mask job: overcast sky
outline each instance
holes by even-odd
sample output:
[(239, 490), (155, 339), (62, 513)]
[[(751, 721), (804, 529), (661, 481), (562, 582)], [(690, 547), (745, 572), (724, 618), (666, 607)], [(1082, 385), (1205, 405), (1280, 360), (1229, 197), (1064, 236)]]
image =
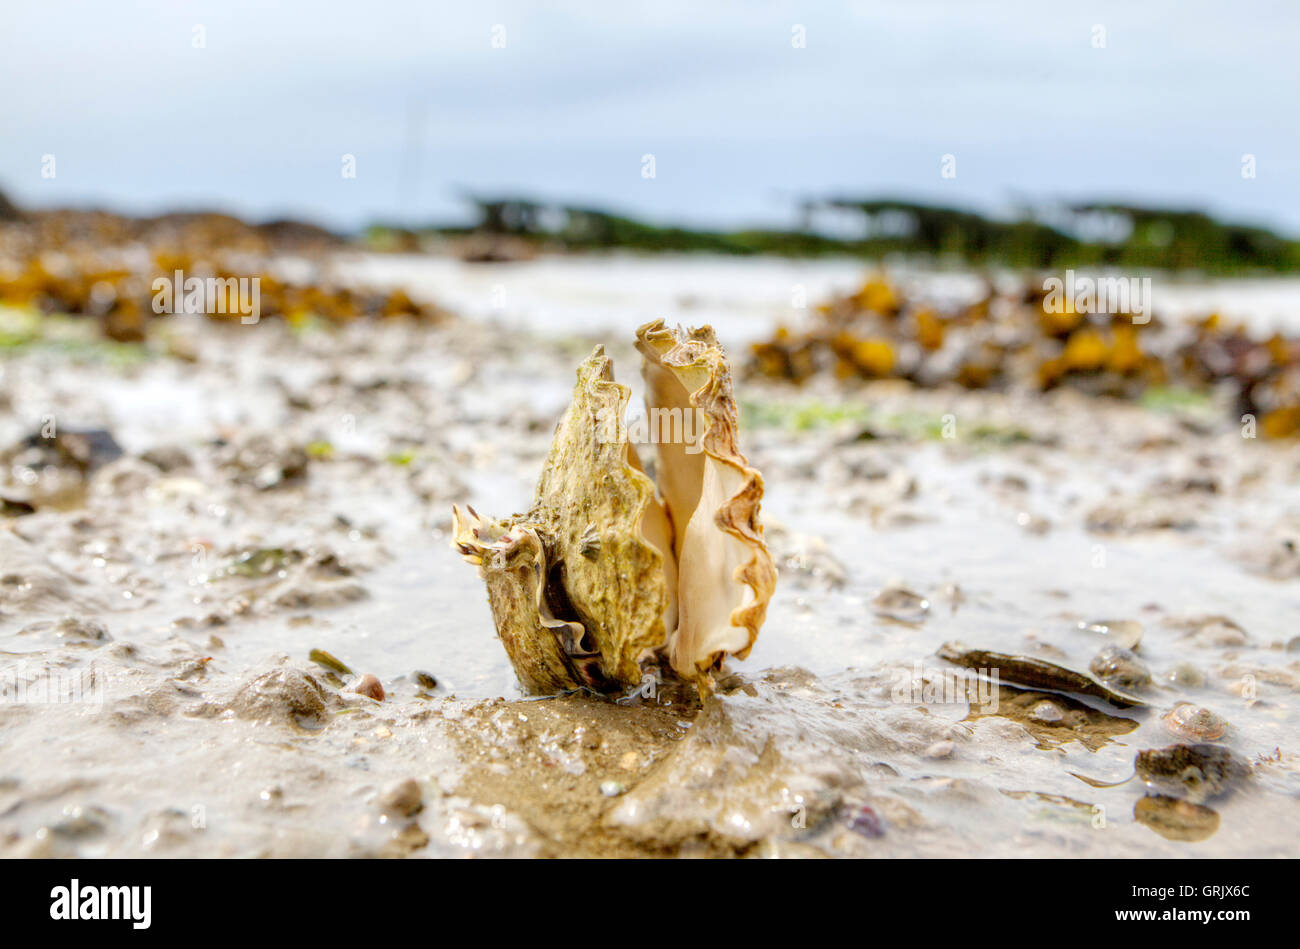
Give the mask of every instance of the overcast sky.
[[(460, 191), (511, 192), (617, 208), (656, 219), (727, 225), (790, 222), (795, 197), (823, 194), (898, 195), (988, 210), (1006, 209), (1017, 199), (1113, 198), (1193, 206), (1300, 234), (1300, 5), (1293, 0), (981, 3), (976, 0), (897, 0), (836, 4), (653, 0), (650, 4), (441, 2), (434, 0), (317, 0), (310, 3), (11, 0), (0, 14), (0, 186), (20, 205), (94, 204), (137, 213), (198, 206), (225, 208), (255, 217), (291, 214), (350, 228), (376, 218), (417, 222), (461, 213)], [(939, 174), (945, 153), (956, 157), (956, 178)], [(356, 157), (356, 178), (340, 174), (345, 153)], [(1255, 155), (1256, 178), (1242, 177), (1244, 154)], [(55, 155), (55, 178), (41, 177), (45, 155)], [(655, 156), (655, 178), (641, 176), (645, 154)], [(793, 46), (796, 24), (805, 28), (806, 47)]]

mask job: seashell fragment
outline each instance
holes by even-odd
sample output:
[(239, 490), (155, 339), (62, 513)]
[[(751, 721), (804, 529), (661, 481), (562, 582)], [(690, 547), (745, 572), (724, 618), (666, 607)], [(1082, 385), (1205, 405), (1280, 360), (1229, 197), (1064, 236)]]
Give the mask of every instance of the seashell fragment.
[(745, 658), (754, 644), (777, 579), (758, 518), (764, 482), (737, 447), (737, 413), (727, 361), (710, 327), (674, 332), (656, 320), (637, 330), (637, 349), (642, 353), (648, 418), (657, 424), (653, 481), (633, 446), (625, 419), (630, 389), (614, 381), (612, 362), (599, 345), (578, 369), (573, 401), (558, 426), (529, 512), (499, 521), (455, 506), (453, 545), (484, 577), (497, 631), (526, 692), (547, 694), (584, 687), (607, 693), (641, 685), (646, 672), (663, 656), (677, 675), (708, 690), (726, 655)]
[(1199, 688), (1205, 684), (1204, 674), (1193, 664), (1188, 662), (1180, 662), (1166, 673), (1165, 677), (1172, 685)]
[(1180, 703), (1162, 717), (1165, 726), (1173, 735), (1201, 742), (1217, 740), (1225, 734), (1228, 722), (1208, 708), (1197, 706), (1192, 703)]
[(1030, 712), (1031, 717), (1040, 722), (1047, 724), (1054, 724), (1061, 721), (1064, 717), (1064, 713), (1058, 705), (1046, 699), (1037, 703)]
[(1101, 680), (1124, 689), (1140, 689), (1150, 685), (1152, 678), (1149, 668), (1131, 651), (1120, 646), (1110, 645), (1102, 648), (1092, 660), (1089, 667), (1091, 672)]
[(880, 591), (872, 600), (872, 609), (879, 616), (907, 624), (921, 624), (930, 613), (931, 606), (930, 601), (921, 595), (901, 587), (891, 586)]

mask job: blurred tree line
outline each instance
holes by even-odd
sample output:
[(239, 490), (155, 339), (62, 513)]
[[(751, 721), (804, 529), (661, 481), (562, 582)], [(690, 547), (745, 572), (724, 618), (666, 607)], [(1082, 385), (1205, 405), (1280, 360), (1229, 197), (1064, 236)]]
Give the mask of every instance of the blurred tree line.
[[(1057, 209), (1045, 216), (1026, 210), (1011, 219), (998, 219), (967, 210), (896, 200), (829, 199), (803, 202), (800, 226), (790, 229), (705, 230), (655, 224), (600, 209), (539, 202), (525, 198), (472, 197), (479, 221), (471, 227), (432, 227), (422, 232), (448, 236), (474, 235), (511, 237), (551, 250), (578, 251), (621, 249), (648, 252), (706, 252), (741, 255), (766, 254), (786, 256), (852, 255), (870, 258), (899, 255), (974, 265), (999, 265), (1017, 268), (1112, 267), (1131, 269), (1199, 270), (1214, 273), (1300, 271), (1300, 244), (1266, 228), (1221, 222), (1201, 211), (1102, 203), (1079, 204)], [(372, 238), (401, 229), (373, 227)]]

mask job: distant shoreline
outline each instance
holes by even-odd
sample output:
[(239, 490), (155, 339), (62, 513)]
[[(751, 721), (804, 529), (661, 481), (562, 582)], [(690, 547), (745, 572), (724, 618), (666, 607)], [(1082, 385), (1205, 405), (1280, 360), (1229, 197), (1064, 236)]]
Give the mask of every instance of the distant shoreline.
[(1071, 268), (1117, 269), (1132, 272), (1192, 272), (1212, 276), (1259, 276), (1300, 273), (1300, 241), (1263, 227), (1223, 221), (1201, 210), (1096, 202), (1026, 211), (1019, 219), (1002, 219), (975, 211), (894, 199), (812, 199), (801, 203), (801, 226), (789, 229), (755, 228), (720, 230), (648, 221), (606, 209), (573, 206), (521, 197), (470, 197), (478, 219), (474, 225), (434, 221), (418, 227), (377, 222), (353, 232), (332, 230), (304, 220), (286, 217), (254, 222), (224, 212), (193, 210), (135, 216), (94, 209), (21, 209), (0, 194), (0, 227), (22, 227), (56, 219), (113, 221), (121, 232), (140, 232), (206, 219), (223, 222), (232, 231), (249, 230), (272, 242), (323, 246), (351, 244), (370, 251), (439, 253), (484, 262), (523, 259), (543, 253), (581, 253), (618, 250), (649, 254), (711, 254), (742, 257), (773, 256), (794, 259), (841, 257), (875, 262), (891, 257), (934, 268), (991, 267), (1038, 271)]
[(440, 241), (477, 241), (485, 247), (483, 259), (504, 259), (507, 255), (623, 249), (649, 253), (709, 253), (738, 256), (768, 255), (795, 258), (839, 256), (872, 260), (897, 256), (934, 265), (995, 266), (1023, 269), (1089, 267), (1131, 270), (1197, 271), (1213, 275), (1283, 274), (1300, 272), (1300, 243), (1266, 228), (1219, 221), (1203, 211), (1096, 202), (1037, 212), (1015, 220), (1001, 220), (972, 211), (892, 199), (828, 199), (803, 202), (801, 229), (743, 229), (722, 231), (652, 223), (600, 209), (574, 207), (519, 198), (475, 198), (479, 222), (473, 227), (433, 225), (417, 229), (375, 223), (363, 233), (369, 249), (420, 250)]

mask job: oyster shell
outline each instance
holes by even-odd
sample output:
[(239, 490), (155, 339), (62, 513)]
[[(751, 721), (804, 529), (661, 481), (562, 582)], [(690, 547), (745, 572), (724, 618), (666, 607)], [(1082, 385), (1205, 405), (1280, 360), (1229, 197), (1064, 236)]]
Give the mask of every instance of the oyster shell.
[(455, 506), (453, 545), (484, 577), (497, 631), (525, 690), (544, 694), (584, 687), (608, 693), (638, 686), (663, 657), (678, 676), (709, 690), (725, 656), (747, 657), (755, 641), (777, 580), (759, 519), (764, 480), (737, 448), (737, 411), (728, 363), (710, 327), (672, 331), (656, 320), (638, 329), (636, 346), (642, 354), (648, 419), (660, 423), (657, 439), (653, 481), (630, 439), (625, 417), (631, 390), (614, 380), (612, 362), (599, 345), (578, 369), (573, 401), (558, 426), (529, 512), (499, 521)]

